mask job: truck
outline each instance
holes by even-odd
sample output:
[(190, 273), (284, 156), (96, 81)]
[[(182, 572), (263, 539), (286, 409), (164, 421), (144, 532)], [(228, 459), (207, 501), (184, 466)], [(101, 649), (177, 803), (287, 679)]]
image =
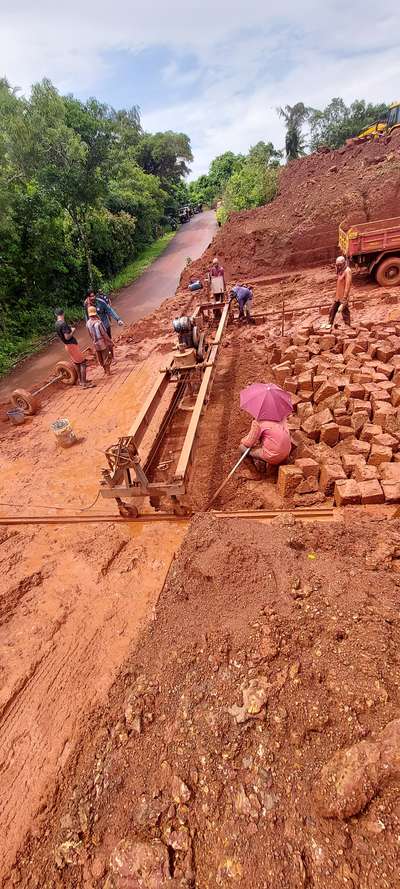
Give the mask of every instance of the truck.
[(339, 245), (340, 249), (351, 265), (357, 268), (366, 268), (370, 274), (374, 276), (378, 284), (383, 287), (389, 287), (400, 286), (400, 216), (370, 222), (342, 223), (339, 227)]
[(380, 136), (390, 134), (395, 128), (400, 127), (400, 101), (390, 104), (388, 113), (386, 117), (374, 123), (361, 132), (355, 137), (346, 141), (350, 144), (356, 142), (362, 142), (371, 138), (379, 138)]

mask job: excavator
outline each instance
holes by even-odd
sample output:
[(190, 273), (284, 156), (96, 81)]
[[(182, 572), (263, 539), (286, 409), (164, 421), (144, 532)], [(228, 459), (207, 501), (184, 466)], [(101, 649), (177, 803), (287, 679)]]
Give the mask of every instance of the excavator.
[(357, 136), (347, 140), (347, 144), (352, 144), (364, 141), (371, 138), (378, 138), (383, 135), (386, 135), (392, 132), (395, 128), (400, 127), (400, 102), (390, 104), (387, 117), (374, 123), (360, 133)]

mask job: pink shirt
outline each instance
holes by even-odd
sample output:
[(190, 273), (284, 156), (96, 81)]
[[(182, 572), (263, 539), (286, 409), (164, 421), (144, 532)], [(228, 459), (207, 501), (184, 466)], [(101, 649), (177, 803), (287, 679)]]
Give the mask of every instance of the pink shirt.
[(250, 431), (243, 439), (241, 443), (246, 447), (254, 447), (258, 445), (262, 448), (264, 459), (271, 464), (278, 464), (282, 462), (289, 456), (291, 449), (291, 443), (290, 434), (286, 419), (280, 422), (270, 421), (259, 421), (253, 420)]

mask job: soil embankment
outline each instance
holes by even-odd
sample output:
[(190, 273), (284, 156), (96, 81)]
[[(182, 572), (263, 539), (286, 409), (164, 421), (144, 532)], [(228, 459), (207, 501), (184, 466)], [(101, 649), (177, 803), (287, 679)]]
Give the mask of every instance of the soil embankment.
[(338, 225), (343, 221), (365, 221), (399, 215), (400, 201), (400, 132), (394, 132), (391, 136), (381, 141), (347, 146), (335, 151), (319, 152), (290, 163), (281, 173), (278, 197), (271, 204), (252, 211), (244, 211), (234, 215), (215, 237), (210, 247), (201, 258), (190, 266), (184, 278), (185, 283), (188, 274), (201, 274), (208, 268), (215, 253), (222, 259), (229, 279), (250, 278), (323, 263), (333, 258), (337, 249)]

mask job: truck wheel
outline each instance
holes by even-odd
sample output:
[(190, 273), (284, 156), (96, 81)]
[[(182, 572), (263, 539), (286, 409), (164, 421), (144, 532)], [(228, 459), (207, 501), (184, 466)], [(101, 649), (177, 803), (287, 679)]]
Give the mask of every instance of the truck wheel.
[(380, 263), (376, 272), (376, 279), (378, 284), (383, 287), (387, 287), (400, 286), (400, 257), (392, 256), (385, 259)]
[(39, 400), (27, 390), (17, 389), (11, 394), (11, 402), (13, 406), (21, 409), (26, 415), (34, 415), (37, 411), (39, 407)]
[(56, 365), (55, 369), (56, 373), (60, 378), (60, 382), (65, 385), (73, 385), (77, 382), (78, 374), (75, 366), (66, 361), (59, 361)]

